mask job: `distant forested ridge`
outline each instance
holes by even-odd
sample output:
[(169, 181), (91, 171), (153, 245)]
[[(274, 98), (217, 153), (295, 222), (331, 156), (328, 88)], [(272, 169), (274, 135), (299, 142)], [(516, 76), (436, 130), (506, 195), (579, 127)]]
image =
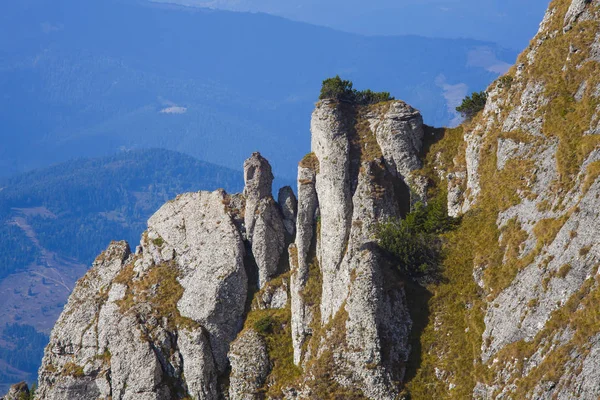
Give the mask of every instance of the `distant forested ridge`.
[(456, 116), (454, 109), (467, 93), (482, 90), (516, 59), (516, 52), (503, 49), (495, 44), (470, 40), (437, 39), (412, 36), (392, 37), (369, 37), (346, 33), (263, 14), (239, 13), (182, 7), (135, 0), (30, 0), (0, 2), (0, 118), (2, 122), (0, 154), (0, 176), (6, 176), (77, 157), (94, 157), (112, 154), (121, 148), (166, 148), (186, 153), (203, 160), (236, 169), (252, 151), (258, 150), (270, 161), (279, 175), (295, 178), (296, 161), (309, 151), (309, 118), (322, 80), (338, 74), (376, 92), (384, 90), (420, 109), (428, 124), (437, 126), (449, 124)]

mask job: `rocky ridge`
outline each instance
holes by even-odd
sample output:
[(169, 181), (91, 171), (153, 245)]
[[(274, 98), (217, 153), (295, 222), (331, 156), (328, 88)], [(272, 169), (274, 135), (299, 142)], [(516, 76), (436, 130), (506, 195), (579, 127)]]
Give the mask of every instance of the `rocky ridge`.
[(245, 188), (243, 194), (229, 195), (223, 191), (182, 194), (162, 207), (149, 221), (138, 248), (132, 254), (127, 243), (113, 242), (78, 284), (53, 331), (41, 368), (37, 399), (154, 399), (195, 398), (199, 399), (306, 398), (321, 398), (347, 392), (363, 398), (394, 399), (399, 393), (409, 349), (407, 342), (411, 324), (401, 280), (384, 261), (372, 235), (377, 222), (404, 215), (411, 205), (410, 172), (420, 167), (420, 153), (424, 132), (420, 113), (401, 101), (362, 108), (326, 100), (319, 103), (312, 118), (313, 151), (299, 164), (298, 201), (290, 187), (280, 189), (277, 203), (272, 195), (273, 176), (269, 162), (256, 152), (244, 164)]

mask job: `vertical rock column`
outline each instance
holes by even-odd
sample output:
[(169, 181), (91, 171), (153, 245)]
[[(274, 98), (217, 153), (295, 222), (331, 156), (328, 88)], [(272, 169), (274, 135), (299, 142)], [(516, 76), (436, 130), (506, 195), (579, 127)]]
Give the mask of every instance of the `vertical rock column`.
[(273, 176), (270, 163), (258, 153), (253, 153), (251, 157), (244, 162), (244, 175), (245, 183), (244, 194), (246, 198), (245, 218), (246, 234), (249, 242), (258, 268), (259, 289), (277, 275), (279, 262), (285, 246), (285, 229), (281, 212), (272, 196), (272, 188)]
[(346, 250), (349, 238), (352, 212), (352, 203), (350, 163), (350, 144), (349, 135), (351, 128), (349, 118), (344, 111), (345, 105), (337, 104), (329, 99), (318, 103), (312, 116), (311, 127), (313, 152), (319, 161), (319, 171), (316, 177), (315, 186), (319, 201), (322, 231), (320, 237), (320, 247), (318, 257), (323, 276), (321, 311), (322, 319), (324, 323), (328, 322), (339, 309), (346, 297), (349, 278), (347, 271), (340, 271), (340, 266)]
[(300, 164), (298, 174), (298, 205), (296, 242), (292, 247), (290, 264), (292, 271), (291, 280), (292, 336), (294, 351), (294, 362), (297, 366), (301, 363), (303, 346), (310, 332), (310, 327), (313, 316), (307, 305), (303, 293), (309, 276), (310, 250), (314, 239), (315, 223), (315, 218), (318, 206), (318, 201), (315, 186), (315, 176), (318, 169), (318, 161), (312, 152)]
[(369, 113), (367, 117), (371, 129), (375, 136), (384, 158), (387, 169), (393, 176), (400, 178), (407, 188), (410, 188), (410, 205), (420, 201), (426, 201), (426, 180), (416, 179), (412, 175), (412, 171), (419, 169), (423, 166), (419, 156), (422, 149), (424, 136), (423, 119), (419, 111), (402, 101), (395, 101), (387, 106), (383, 111)]
[[(391, 267), (386, 265), (372, 236), (377, 223), (401, 215), (400, 201), (410, 202), (408, 191), (399, 198), (396, 188), (419, 165), (418, 154), (422, 133), (420, 114), (403, 103), (397, 102), (368, 110), (351, 105), (325, 100), (317, 104), (311, 123), (313, 153), (300, 163), (298, 182), (299, 203), (296, 240), (296, 260), (292, 250), (292, 332), (295, 364), (314, 369), (308, 373), (320, 377), (326, 367), (333, 384), (353, 389), (369, 398), (386, 399), (397, 398), (408, 355), (408, 336), (411, 326), (402, 283)], [(312, 275), (311, 262), (317, 262), (322, 280), (320, 309), (311, 306), (315, 299), (306, 297), (307, 282)], [(383, 152), (372, 129), (364, 124), (372, 119), (380, 122), (379, 133), (385, 139)], [(305, 345), (311, 334), (311, 325), (321, 327), (313, 344)], [(317, 230), (315, 216), (318, 209), (320, 220)], [(321, 316), (320, 321), (313, 321), (318, 310)], [(306, 363), (307, 358), (316, 362)]]

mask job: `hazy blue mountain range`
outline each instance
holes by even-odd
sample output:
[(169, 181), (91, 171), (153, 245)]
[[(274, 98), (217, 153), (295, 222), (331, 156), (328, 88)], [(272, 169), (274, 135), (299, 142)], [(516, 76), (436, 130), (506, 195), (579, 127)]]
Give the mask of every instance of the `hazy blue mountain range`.
[(358, 88), (385, 90), (421, 109), (427, 123), (434, 125), (450, 124), (457, 116), (452, 110), (467, 92), (483, 89), (515, 60), (516, 53), (489, 43), (470, 40), (429, 39), (414, 36), (392, 37), (364, 37), (263, 14), (237, 13), (128, 0), (27, 0), (1, 2), (0, 7), (0, 118), (2, 122), (0, 156), (0, 177), (80, 156), (99, 156), (113, 154), (118, 150), (157, 147), (181, 151), (206, 161), (238, 169), (250, 152), (258, 150), (271, 160), (276, 172), (292, 178), (296, 173), (296, 161), (309, 150), (309, 119), (322, 79), (337, 74), (352, 80)]
[(96, 159), (79, 159), (14, 177), (0, 185), (0, 249), (0, 392), (4, 393), (7, 389), (4, 385), (24, 379), (34, 379), (49, 332), (60, 312), (77, 279), (83, 275), (95, 257), (113, 240), (128, 240), (134, 247), (145, 228), (147, 219), (165, 202), (183, 192), (224, 188), (230, 192), (240, 191), (243, 186), (243, 178), (240, 172), (196, 160), (189, 156), (166, 150), (125, 151), (114, 156)]
[(422, 36), (452, 38), (461, 37), (492, 41), (519, 50), (525, 47), (537, 30), (537, 26), (548, 6), (549, 0), (413, 0), (375, 0), (367, 3), (359, 0), (299, 0), (291, 1), (269, 0), (156, 0), (228, 10), (263, 12), (297, 20), (362, 34), (383, 35), (417, 34)]

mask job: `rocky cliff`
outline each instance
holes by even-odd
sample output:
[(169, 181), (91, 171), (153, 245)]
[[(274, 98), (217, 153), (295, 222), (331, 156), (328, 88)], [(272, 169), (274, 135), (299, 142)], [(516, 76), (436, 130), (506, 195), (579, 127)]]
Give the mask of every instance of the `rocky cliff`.
[(498, 399), (547, 399), (598, 398), (600, 390), (598, 373), (590, 366), (598, 363), (599, 306), (598, 268), (600, 264), (600, 125), (600, 2), (587, 0), (555, 0), (551, 4), (536, 36), (511, 70), (489, 87), (486, 107), (479, 115), (455, 130), (446, 130), (444, 138), (430, 149), (423, 174), (448, 192), (448, 209), (452, 215), (463, 215), (460, 228), (448, 236), (447, 254), (444, 264), (447, 282), (433, 288), (429, 319), (435, 321), (424, 330), (420, 343), (431, 352), (424, 359), (415, 377), (408, 385), (414, 397)]
[(37, 399), (159, 399), (190, 398), (206, 399), (297, 398), (321, 398), (344, 395), (365, 398), (393, 399), (399, 395), (409, 351), (408, 339), (411, 326), (402, 281), (383, 259), (372, 235), (377, 223), (392, 217), (402, 217), (423, 188), (414, 182), (411, 172), (421, 167), (420, 157), (424, 132), (421, 114), (400, 100), (363, 108), (327, 100), (319, 103), (312, 119), (313, 151), (299, 164), (298, 201), (290, 187), (280, 189), (277, 202), (272, 195), (273, 176), (269, 162), (256, 152), (244, 164), (245, 188), (243, 194), (230, 195), (222, 191), (183, 194), (163, 206), (148, 222), (148, 228), (134, 253), (125, 242), (112, 243), (78, 284), (53, 331), (41, 368)]
[[(600, 0), (554, 0), (537, 35), (509, 73), (491, 85), (485, 110), (455, 130), (424, 127), (420, 113), (400, 100), (362, 106), (331, 100), (319, 101), (311, 119), (312, 151), (298, 165), (297, 200), (289, 187), (281, 189), (276, 202), (272, 195), (273, 174), (267, 161), (256, 152), (244, 163), (245, 190), (233, 196), (222, 191), (185, 194), (164, 205), (151, 219), (134, 254), (126, 243), (112, 243), (78, 284), (53, 331), (40, 372), (38, 399), (305, 399), (444, 399), (544, 399), (599, 398), (600, 322), (598, 270), (600, 254)], [(421, 203), (446, 199), (449, 214), (459, 218), (457, 227), (439, 236), (443, 255), (437, 279), (417, 279), (401, 272), (396, 260), (380, 248), (376, 233), (381, 223), (404, 218)]]

